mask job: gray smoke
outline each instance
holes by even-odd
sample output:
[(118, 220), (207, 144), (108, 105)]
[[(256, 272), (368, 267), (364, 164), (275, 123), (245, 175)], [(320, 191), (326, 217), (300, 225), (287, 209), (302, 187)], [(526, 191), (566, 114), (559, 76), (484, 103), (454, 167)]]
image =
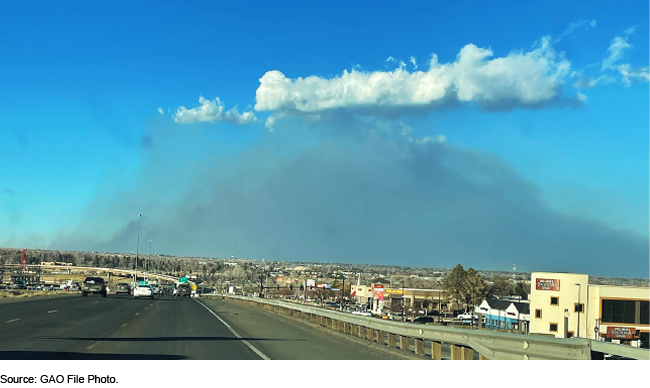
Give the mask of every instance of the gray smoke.
[[(88, 210), (92, 217), (85, 221), (74, 236), (61, 236), (53, 246), (88, 250), (129, 252), (136, 249), (137, 213), (143, 212), (139, 251), (148, 252), (147, 239), (154, 239), (154, 252), (193, 256), (254, 258), (272, 260), (341, 262), (447, 267), (458, 264), (479, 269), (508, 270), (514, 261), (522, 271), (569, 271), (611, 276), (648, 276), (648, 238), (627, 231), (617, 230), (593, 221), (558, 214), (546, 206), (538, 186), (517, 174), (507, 163), (495, 156), (442, 143), (419, 144), (385, 131), (377, 131), (344, 121), (335, 128), (314, 125), (306, 128), (289, 119), (285, 126), (234, 155), (226, 156), (220, 142), (208, 142), (206, 132), (176, 127), (150, 130), (148, 136), (155, 141), (148, 151), (148, 162), (142, 171), (139, 186), (133, 191), (106, 190), (97, 197)], [(176, 150), (201, 149), (188, 162)]]

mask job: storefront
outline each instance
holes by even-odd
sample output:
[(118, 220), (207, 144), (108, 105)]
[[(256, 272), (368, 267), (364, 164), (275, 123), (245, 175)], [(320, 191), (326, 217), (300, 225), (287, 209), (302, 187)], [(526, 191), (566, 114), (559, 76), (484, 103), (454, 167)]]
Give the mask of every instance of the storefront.
[(530, 333), (552, 334), (559, 338), (578, 336), (588, 338), (628, 344), (632, 346), (648, 347), (650, 291), (649, 287), (639, 287), (589, 284), (589, 277), (585, 274), (534, 272), (531, 275), (530, 315), (531, 313)]

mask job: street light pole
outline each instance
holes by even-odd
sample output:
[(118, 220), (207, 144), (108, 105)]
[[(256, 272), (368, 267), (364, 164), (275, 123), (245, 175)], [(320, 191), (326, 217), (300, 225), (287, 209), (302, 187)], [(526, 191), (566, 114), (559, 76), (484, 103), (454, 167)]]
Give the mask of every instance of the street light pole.
[(577, 337), (580, 337), (580, 313), (582, 309), (580, 302), (580, 297), (581, 287), (580, 283), (576, 283), (574, 284), (578, 286), (578, 302), (577, 321)]
[(402, 321), (406, 321), (406, 296), (404, 293), (404, 280), (403, 280), (399, 283), (402, 283)]
[(137, 270), (139, 254), (139, 243), (141, 219), (143, 217), (141, 213), (139, 213), (138, 216), (138, 230), (137, 243), (136, 254), (135, 273), (135, 281), (137, 285)]
[(441, 320), (441, 296), (440, 283), (441, 282), (437, 281), (438, 289), (438, 321), (440, 324)]
[(148, 260), (147, 265), (147, 270), (151, 270), (150, 269), (152, 256), (152, 239), (148, 240), (150, 247), (150, 251)]
[(343, 283), (342, 290), (342, 295), (340, 305), (340, 310), (343, 311), (343, 306), (345, 294), (345, 277), (343, 274), (342, 279), (343, 277), (342, 282)]

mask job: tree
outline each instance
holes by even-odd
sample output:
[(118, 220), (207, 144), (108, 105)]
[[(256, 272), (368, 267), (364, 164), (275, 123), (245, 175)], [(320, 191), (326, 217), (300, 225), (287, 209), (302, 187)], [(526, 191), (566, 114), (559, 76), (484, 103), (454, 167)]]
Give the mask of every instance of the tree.
[(482, 301), (486, 294), (485, 289), (485, 283), (481, 277), (473, 268), (469, 268), (466, 272), (466, 292), (465, 303), (469, 306), (473, 307), (479, 305)]
[(516, 296), (517, 295), (521, 297), (521, 299), (528, 299), (528, 295), (530, 288), (529, 284), (528, 286), (527, 286), (520, 282), (516, 284), (514, 292)]
[(467, 290), (467, 274), (461, 264), (457, 264), (450, 273), (445, 279), (443, 283), (443, 288), (447, 296), (447, 298), (459, 304), (463, 304), (465, 301)]
[(510, 295), (514, 293), (514, 288), (512, 284), (507, 277), (503, 276), (498, 276), (493, 279), (493, 283), (490, 289), (489, 295), (493, 297), (502, 297)]

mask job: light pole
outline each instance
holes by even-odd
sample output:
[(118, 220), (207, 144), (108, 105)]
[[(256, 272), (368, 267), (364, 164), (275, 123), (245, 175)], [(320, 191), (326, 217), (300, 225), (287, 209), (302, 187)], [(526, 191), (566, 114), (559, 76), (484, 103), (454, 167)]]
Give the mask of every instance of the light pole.
[(137, 285), (137, 271), (139, 252), (139, 245), (140, 229), (141, 221), (140, 221), (143, 216), (140, 212), (138, 215), (138, 232), (137, 241), (136, 254), (135, 273), (135, 281)]
[(438, 289), (438, 321), (440, 324), (441, 320), (441, 292), (440, 285), (441, 287), (440, 281), (437, 281)]
[(150, 264), (151, 266), (152, 250), (152, 241), (150, 238), (148, 241), (150, 246), (150, 250), (149, 257), (147, 263), (147, 270), (149, 270)]
[(406, 321), (405, 312), (405, 293), (404, 286), (404, 282), (403, 280), (400, 282), (402, 286), (402, 320), (405, 321)]
[(577, 319), (577, 337), (580, 337), (580, 313), (582, 309), (582, 307), (580, 303), (580, 297), (581, 287), (580, 283), (575, 283), (576, 286), (578, 286), (578, 300)]

